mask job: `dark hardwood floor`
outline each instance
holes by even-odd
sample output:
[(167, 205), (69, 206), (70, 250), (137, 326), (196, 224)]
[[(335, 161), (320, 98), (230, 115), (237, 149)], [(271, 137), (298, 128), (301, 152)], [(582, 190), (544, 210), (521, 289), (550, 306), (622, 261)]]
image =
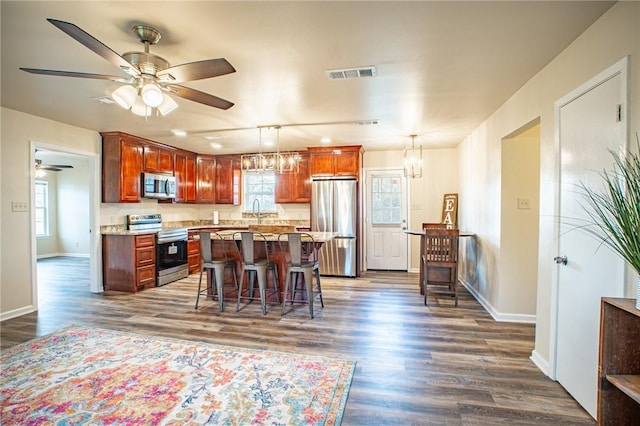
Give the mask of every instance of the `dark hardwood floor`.
[(259, 302), (254, 302), (237, 313), (232, 303), (220, 314), (216, 302), (205, 299), (198, 310), (194, 310), (198, 275), (160, 287), (133, 294), (93, 294), (89, 292), (87, 259), (59, 258), (39, 262), (40, 311), (1, 322), (0, 345), (5, 348), (71, 325), (92, 326), (245, 347), (322, 355), (358, 361), (343, 420), (343, 425), (593, 425), (593, 420), (566, 392), (559, 384), (549, 379), (528, 360), (533, 347), (534, 325), (495, 322), (463, 287), (460, 292), (459, 308), (454, 308), (451, 299), (445, 298), (426, 308), (417, 288), (418, 274), (386, 272), (365, 273), (360, 279), (322, 278), (325, 309), (317, 307), (315, 320), (310, 319), (306, 305), (294, 305), (294, 311), (280, 317), (280, 307), (272, 306), (266, 316), (261, 315)]

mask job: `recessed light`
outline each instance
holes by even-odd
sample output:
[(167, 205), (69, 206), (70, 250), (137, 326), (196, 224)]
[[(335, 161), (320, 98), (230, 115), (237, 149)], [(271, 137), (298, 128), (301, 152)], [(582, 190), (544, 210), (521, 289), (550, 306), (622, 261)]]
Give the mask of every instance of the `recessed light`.
[(326, 144), (328, 144), (332, 142), (332, 139), (329, 137), (322, 137), (321, 139), (321, 143)]
[(173, 129), (171, 130), (174, 135), (174, 136), (183, 137), (187, 135), (187, 132), (183, 130), (177, 129)]
[(222, 148), (222, 144), (215, 142), (211, 143), (210, 142), (210, 146), (215, 149), (220, 149)]

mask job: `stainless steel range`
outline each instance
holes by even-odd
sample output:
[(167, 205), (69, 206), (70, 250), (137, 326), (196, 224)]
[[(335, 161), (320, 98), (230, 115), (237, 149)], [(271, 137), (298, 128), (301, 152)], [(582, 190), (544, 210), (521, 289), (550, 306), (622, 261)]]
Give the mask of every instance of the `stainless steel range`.
[(177, 228), (163, 229), (162, 224), (162, 219), (160, 214), (145, 214), (143, 215), (130, 215), (127, 217), (128, 229), (135, 231), (157, 231), (156, 244), (156, 285), (161, 286), (188, 276), (188, 265), (187, 250), (188, 230), (185, 228)]

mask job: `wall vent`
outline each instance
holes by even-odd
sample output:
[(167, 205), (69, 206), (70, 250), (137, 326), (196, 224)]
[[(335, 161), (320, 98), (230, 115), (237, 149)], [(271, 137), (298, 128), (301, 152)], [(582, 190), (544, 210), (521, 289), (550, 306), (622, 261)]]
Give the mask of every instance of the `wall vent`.
[(347, 69), (327, 70), (326, 73), (328, 78), (332, 80), (357, 78), (372, 77), (376, 75), (376, 70), (375, 66), (366, 66), (368, 67), (352, 68)]
[(372, 120), (358, 120), (356, 123), (359, 125), (365, 126), (366, 125), (375, 125), (379, 123), (379, 120), (375, 119), (370, 119)]

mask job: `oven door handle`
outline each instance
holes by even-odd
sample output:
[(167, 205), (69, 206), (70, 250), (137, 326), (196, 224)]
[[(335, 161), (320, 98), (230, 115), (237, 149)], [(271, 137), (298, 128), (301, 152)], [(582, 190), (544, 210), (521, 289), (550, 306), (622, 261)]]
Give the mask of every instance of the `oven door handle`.
[(174, 238), (170, 237), (165, 239), (159, 238), (158, 237), (157, 244), (165, 244), (175, 242), (188, 242), (188, 239), (186, 238)]

